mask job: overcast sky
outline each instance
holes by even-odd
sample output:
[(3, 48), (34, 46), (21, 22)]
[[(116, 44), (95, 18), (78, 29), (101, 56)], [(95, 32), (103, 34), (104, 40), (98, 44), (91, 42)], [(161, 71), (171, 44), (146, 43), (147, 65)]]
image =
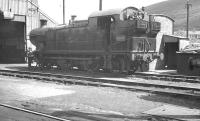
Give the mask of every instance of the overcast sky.
[[(70, 18), (71, 15), (77, 15), (77, 18), (75, 19), (84, 20), (82, 19), (87, 19), (91, 12), (98, 11), (99, 7), (99, 0), (65, 0), (66, 6), (66, 24)], [(102, 0), (103, 2), (103, 10), (109, 9), (120, 8), (124, 8), (130, 6), (132, 6), (140, 8), (143, 6), (147, 6), (152, 4), (164, 1), (167, 1), (165, 0)], [(61, 24), (62, 22), (62, 4), (63, 0), (38, 0), (40, 8), (52, 18), (56, 21)]]

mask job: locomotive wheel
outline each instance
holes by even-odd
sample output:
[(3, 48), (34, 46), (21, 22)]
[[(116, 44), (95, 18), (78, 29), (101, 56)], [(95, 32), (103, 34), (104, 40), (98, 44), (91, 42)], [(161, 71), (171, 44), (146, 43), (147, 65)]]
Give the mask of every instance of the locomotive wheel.
[(190, 70), (193, 70), (194, 68), (194, 66), (192, 62), (193, 58), (191, 57), (189, 57), (188, 62), (188, 66)]
[(125, 66), (126, 68), (126, 64), (124, 63), (126, 63), (124, 59), (120, 59), (120, 72), (122, 73), (126, 71)]
[(130, 65), (129, 64), (125, 58), (125, 57), (120, 56), (122, 57), (117, 57), (112, 59), (112, 68), (115, 72), (115, 70), (120, 72), (121, 73), (122, 73), (126, 72), (126, 74), (128, 69), (129, 71), (129, 67), (126, 67)]
[(141, 67), (141, 72), (144, 72), (149, 70), (149, 64), (145, 62), (142, 62)]
[(149, 70), (149, 66), (147, 62), (143, 61), (142, 61), (136, 60), (138, 61), (134, 61), (131, 65), (131, 69), (129, 73), (140, 72), (148, 71)]
[(42, 63), (41, 64), (40, 62), (39, 67), (42, 71), (45, 67), (46, 66)]
[(52, 68), (52, 64), (51, 63), (47, 63), (46, 67), (47, 69), (51, 69)]
[(79, 69), (82, 70), (86, 71), (91, 72), (92, 70), (91, 62), (87, 61), (84, 61), (80, 64)]
[(80, 63), (79, 69), (82, 70), (87, 71), (89, 67), (88, 64), (88, 62), (86, 61), (84, 61)]
[(99, 63), (95, 61), (93, 61), (92, 64), (89, 65), (89, 70), (92, 71), (99, 71)]
[(139, 65), (138, 61), (135, 61), (131, 63), (131, 68), (129, 72), (130, 73), (135, 73), (138, 69)]
[(112, 66), (113, 70), (121, 71), (120, 70), (120, 60), (118, 58), (114, 58), (112, 61)]

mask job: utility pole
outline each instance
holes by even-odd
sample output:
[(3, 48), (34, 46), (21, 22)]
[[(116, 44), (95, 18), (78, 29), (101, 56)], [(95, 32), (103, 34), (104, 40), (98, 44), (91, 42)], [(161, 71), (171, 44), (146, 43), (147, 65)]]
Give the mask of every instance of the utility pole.
[(65, 24), (65, 0), (63, 0), (63, 24)]
[(102, 11), (102, 0), (99, 0), (99, 11)]
[(189, 3), (189, 0), (187, 0), (186, 6), (187, 12), (187, 19), (186, 32), (186, 38), (189, 38), (189, 10), (192, 5), (192, 4)]

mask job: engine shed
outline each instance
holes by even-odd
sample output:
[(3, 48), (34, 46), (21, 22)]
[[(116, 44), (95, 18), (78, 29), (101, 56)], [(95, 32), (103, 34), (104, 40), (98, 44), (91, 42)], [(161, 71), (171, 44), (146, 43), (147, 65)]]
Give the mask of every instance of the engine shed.
[(176, 60), (177, 56), (176, 52), (182, 50), (185, 46), (189, 44), (189, 40), (187, 38), (176, 36), (174, 36), (174, 20), (171, 18), (167, 16), (160, 14), (152, 14), (152, 16), (154, 20), (161, 23), (161, 28), (156, 38), (156, 51), (159, 52), (161, 59), (154, 60), (150, 65), (150, 70), (154, 71), (155, 70), (160, 70), (164, 69), (173, 70), (177, 69), (177, 64), (178, 62)]
[[(40, 10), (38, 6), (38, 1), (36, 0), (30, 0), (32, 1), (26, 0), (0, 0), (0, 63), (24, 63), (26, 60), (26, 58), (29, 46), (29, 33), (32, 29), (37, 28), (47, 23), (48, 26), (52, 26), (56, 24), (56, 23)], [(47, 22), (42, 22), (45, 20)]]

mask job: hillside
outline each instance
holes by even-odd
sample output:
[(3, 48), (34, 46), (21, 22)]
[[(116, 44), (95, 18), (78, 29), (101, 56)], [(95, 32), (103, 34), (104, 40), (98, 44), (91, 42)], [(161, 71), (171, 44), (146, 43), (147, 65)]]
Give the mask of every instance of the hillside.
[[(162, 2), (149, 6), (146, 7), (146, 11), (149, 13), (156, 14), (163, 14), (168, 16), (174, 19), (175, 21), (175, 30), (182, 29), (184, 29), (186, 26), (186, 10), (185, 3), (186, 5), (186, 0), (168, 0), (163, 2)], [(190, 9), (190, 29), (192, 30), (197, 29), (195, 30), (200, 30), (200, 0), (190, 0), (190, 2), (192, 5), (192, 7)]]

